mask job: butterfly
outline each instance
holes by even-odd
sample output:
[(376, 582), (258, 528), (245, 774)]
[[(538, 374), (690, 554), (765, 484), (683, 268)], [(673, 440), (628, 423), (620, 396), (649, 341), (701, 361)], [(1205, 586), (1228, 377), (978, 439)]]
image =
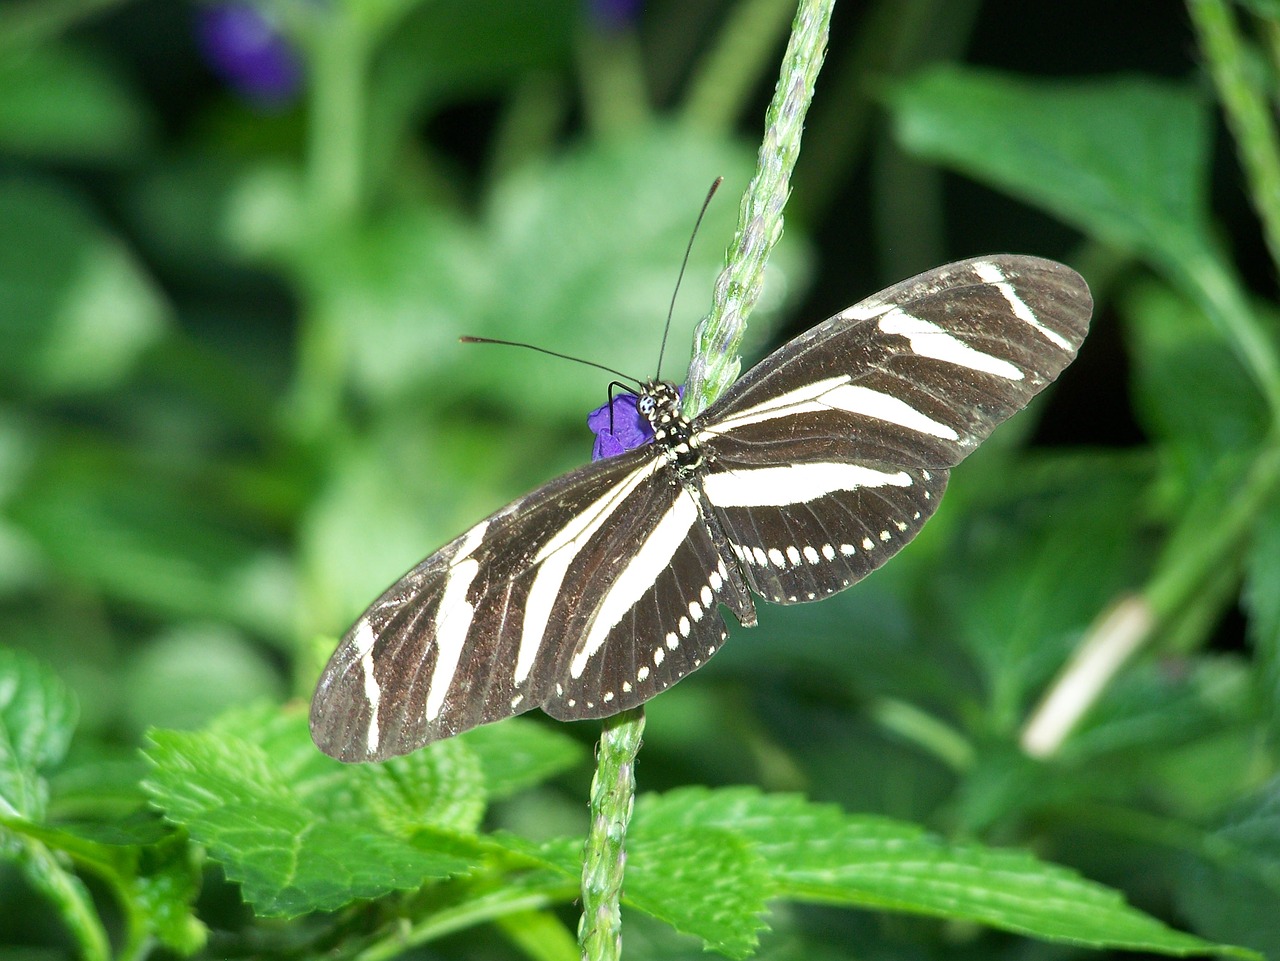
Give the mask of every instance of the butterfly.
[(1027, 403), (1072, 361), (1087, 332), (1093, 301), (1083, 277), (1059, 263), (1026, 256), (992, 255), (942, 266), (896, 285), (838, 313), (765, 357), (701, 414), (686, 419), (673, 383), (648, 381), (637, 392), (636, 408), (654, 435), (650, 443), (567, 473), (492, 514), (419, 563), (377, 598), (346, 633), (322, 674), (312, 702), (311, 733), (320, 750), (342, 761), (377, 761), (536, 707), (561, 720), (605, 717), (643, 703), (706, 663), (727, 638), (724, 607), (746, 628), (756, 624), (754, 595), (781, 605), (820, 600), (843, 590), (877, 568), (913, 538), (937, 508), (952, 469), (1000, 423)]

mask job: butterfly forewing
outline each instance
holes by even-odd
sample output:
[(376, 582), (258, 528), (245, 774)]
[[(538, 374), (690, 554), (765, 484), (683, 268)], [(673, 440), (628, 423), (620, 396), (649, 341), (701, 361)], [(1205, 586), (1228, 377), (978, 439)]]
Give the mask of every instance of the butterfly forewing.
[(431, 741), (538, 706), (561, 719), (601, 717), (641, 703), (698, 667), (718, 649), (726, 633), (721, 604), (749, 627), (756, 619), (748, 588), (774, 602), (820, 600), (860, 579), (903, 547), (936, 509), (952, 469), (998, 425), (1054, 379), (1074, 356), (1087, 330), (1092, 305), (1085, 281), (1062, 265), (1029, 257), (990, 256), (937, 268), (863, 301), (788, 343), (755, 367), (692, 424), (679, 416), (674, 387), (648, 384), (643, 392), (657, 438), (653, 444), (568, 474), (496, 513), (418, 565), (374, 603), (347, 633), (322, 676), (312, 707), (312, 735), (323, 751), (343, 760), (374, 760), (408, 752)]
[(879, 566), (912, 539), (937, 506), (951, 468), (1013, 412), (1023, 406), (1071, 361), (1086, 331), (1092, 301), (1080, 276), (1058, 264), (1026, 257), (991, 257), (953, 264), (905, 282), (844, 311), (778, 350), (747, 374), (698, 420), (699, 435), (708, 463), (700, 479), (753, 589), (771, 601), (789, 603), (817, 600), (841, 590)]
[(312, 705), (311, 727), (314, 740), (327, 754), (348, 761), (374, 760), (406, 753), (424, 744), (535, 707), (552, 694), (565, 633), (582, 600), (583, 559), (597, 540), (634, 524), (647, 491), (669, 487), (654, 448), (642, 448), (618, 457), (593, 463), (556, 480), (494, 514), (416, 566), (375, 601), (346, 634), (321, 677)]

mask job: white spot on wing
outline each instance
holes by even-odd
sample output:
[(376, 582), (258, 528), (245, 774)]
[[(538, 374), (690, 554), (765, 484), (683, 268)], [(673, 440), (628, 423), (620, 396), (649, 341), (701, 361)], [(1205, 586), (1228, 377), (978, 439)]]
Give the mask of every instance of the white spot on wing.
[(801, 556), (799, 550), (793, 545), (786, 548), (786, 552), (788, 559), (793, 566), (800, 564)]
[(818, 564), (820, 558), (816, 549), (810, 545), (806, 545), (803, 549), (803, 553), (805, 558), (809, 564), (814, 565)]
[(783, 567), (785, 564), (785, 560), (784, 556), (780, 550), (776, 548), (770, 548), (768, 551), (769, 560), (777, 567)]

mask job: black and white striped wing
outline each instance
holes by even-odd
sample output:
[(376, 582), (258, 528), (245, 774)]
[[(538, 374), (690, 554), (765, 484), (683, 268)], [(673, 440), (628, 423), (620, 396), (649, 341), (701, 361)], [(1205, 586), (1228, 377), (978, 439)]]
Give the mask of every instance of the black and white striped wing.
[[(605, 716), (642, 702), (704, 662), (726, 631), (716, 601), (728, 595), (731, 608), (751, 610), (740, 577), (729, 578), (692, 495), (674, 481), (659, 450), (650, 446), (576, 470), (510, 504), (420, 563), (374, 602), (345, 635), (324, 672), (311, 705), (312, 738), (323, 751), (343, 761), (377, 760), (406, 753), (429, 742), (540, 706), (561, 719)], [(694, 618), (685, 597), (705, 598), (711, 587), (712, 598)]]
[(786, 344), (747, 373), (697, 421), (697, 435), (707, 462), (698, 479), (719, 517), (751, 587), (771, 602), (790, 603), (819, 599), (847, 587), (884, 562), (911, 539), (936, 508), (951, 469), (997, 426), (1053, 380), (1073, 359), (1087, 331), (1093, 302), (1081, 276), (1057, 263), (1024, 256), (991, 256), (948, 265), (907, 280), (851, 307)]

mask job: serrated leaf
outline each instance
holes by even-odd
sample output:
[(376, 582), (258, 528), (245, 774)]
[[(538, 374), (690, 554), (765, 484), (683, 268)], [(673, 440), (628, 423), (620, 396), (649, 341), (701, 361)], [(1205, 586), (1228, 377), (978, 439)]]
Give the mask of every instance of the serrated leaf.
[(486, 791), (491, 799), (504, 798), (540, 783), (579, 764), (586, 753), (578, 742), (563, 732), (525, 718), (513, 718), (499, 724), (481, 726), (461, 735), (461, 739), (476, 756), (482, 769)]
[(426, 828), (471, 835), (478, 827), (486, 807), (486, 792), (479, 760), (460, 739), (450, 739), (383, 764), (350, 766), (337, 764), (316, 749), (308, 733), (305, 713), (297, 704), (281, 709), (266, 702), (248, 709), (227, 711), (210, 729), (220, 734), (243, 739), (262, 748), (296, 796), (316, 814), (328, 820), (372, 819), (387, 833), (407, 839)]
[(947, 67), (928, 70), (893, 88), (889, 98), (898, 138), (914, 154), (947, 164), (1048, 209), (1068, 222), (1120, 246), (1146, 252), (1171, 265), (1190, 250), (1202, 253), (1208, 232), (1205, 189), (1210, 140), (1210, 115), (1205, 100), (1192, 87), (1145, 78), (1112, 78), (1101, 81), (1038, 82), (969, 69)]
[(44, 815), (49, 793), (41, 772), (60, 763), (65, 756), (76, 723), (77, 709), (73, 697), (56, 675), (27, 654), (8, 648), (0, 648), (0, 812), (11, 813), (33, 821), (40, 821)]
[(1200, 847), (1200, 858), (1188, 859), (1183, 868), (1183, 881), (1174, 887), (1179, 908), (1208, 936), (1238, 941), (1274, 958), (1280, 956), (1280, 920), (1274, 907), (1280, 902), (1280, 779), (1276, 779), (1228, 813), (1219, 828), (1206, 837)]
[[(314, 910), (333, 910), (357, 898), (374, 898), (394, 890), (418, 888), (425, 881), (467, 871), (472, 864), (463, 858), (409, 843), (388, 835), (371, 815), (356, 814), (334, 821), (305, 803), (296, 788), (283, 777), (261, 746), (225, 734), (154, 731), (146, 754), (154, 769), (144, 788), (169, 819), (179, 823), (220, 862), (229, 878), (242, 883), (245, 896), (262, 915), (291, 916)], [(337, 803), (323, 805), (333, 811)]]
[(1216, 945), (1172, 929), (1126, 904), (1122, 896), (1065, 868), (1047, 864), (1021, 852), (945, 843), (912, 825), (884, 819), (846, 815), (833, 806), (812, 804), (797, 796), (764, 796), (751, 789), (708, 790), (699, 788), (676, 791), (637, 806), (635, 831), (650, 822), (695, 825), (729, 831), (750, 842), (766, 863), (780, 895), (805, 900), (893, 910), (975, 922), (1034, 937), (1096, 947), (1113, 946), (1171, 954), (1194, 954), (1215, 951), (1249, 957), (1249, 951)]
[(450, 739), (383, 764), (358, 766), (355, 770), (360, 782), (358, 788), (362, 807), (372, 812), (382, 827), (394, 835), (411, 838), (427, 827), (446, 832), (469, 834), (478, 830), (486, 808), (486, 795), (483, 775), (478, 759), (465, 743)]
[(628, 839), (624, 903), (670, 924), (675, 930), (701, 938), (705, 948), (735, 959), (750, 957), (758, 943), (759, 931), (766, 927), (762, 916), (775, 887), (763, 861), (750, 844), (730, 832), (704, 827), (663, 827), (641, 823)]

